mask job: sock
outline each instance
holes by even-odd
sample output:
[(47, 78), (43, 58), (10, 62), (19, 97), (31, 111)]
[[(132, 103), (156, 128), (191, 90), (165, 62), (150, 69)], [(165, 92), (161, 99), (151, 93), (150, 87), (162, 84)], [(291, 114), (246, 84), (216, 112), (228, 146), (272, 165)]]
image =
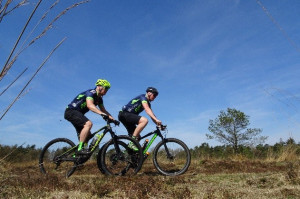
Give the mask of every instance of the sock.
[(87, 149), (88, 147), (88, 143), (84, 143), (83, 146), (84, 144), (83, 148)]
[(82, 148), (84, 143), (83, 142), (79, 142), (78, 150), (79, 152)]
[(133, 139), (137, 140), (137, 137), (136, 136), (132, 136)]

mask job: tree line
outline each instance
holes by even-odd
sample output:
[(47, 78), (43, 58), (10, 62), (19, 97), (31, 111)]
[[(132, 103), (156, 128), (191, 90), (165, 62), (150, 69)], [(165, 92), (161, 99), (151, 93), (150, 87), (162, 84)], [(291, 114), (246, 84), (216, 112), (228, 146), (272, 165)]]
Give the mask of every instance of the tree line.
[[(273, 145), (264, 144), (260, 144), (254, 147), (239, 145), (238, 148), (238, 154), (233, 147), (229, 145), (215, 146), (211, 146), (205, 142), (200, 145), (190, 149), (192, 157), (192, 159), (196, 160), (211, 159), (227, 159), (233, 157), (237, 155), (242, 158), (264, 160), (268, 159), (271, 160), (280, 160), (284, 161), (290, 159), (284, 159), (293, 156), (290, 158), (296, 158), (300, 156), (300, 142), (296, 143), (293, 138), (289, 138), (288, 140), (284, 141), (280, 141)], [(0, 144), (0, 161), (13, 162), (19, 162), (38, 161), (39, 156), (43, 148), (37, 148), (36, 145), (18, 146), (19, 145), (9, 146)]]
[[(300, 154), (300, 143), (296, 143), (295, 139), (290, 138), (286, 141), (280, 141), (272, 146), (268, 144), (263, 144), (267, 138), (266, 136), (259, 136), (263, 129), (255, 128), (249, 128), (250, 122), (250, 117), (238, 110), (228, 107), (226, 111), (221, 111), (217, 118), (213, 120), (209, 120), (209, 125), (208, 129), (211, 133), (206, 135), (208, 139), (215, 139), (224, 145), (218, 146), (209, 146), (209, 144), (205, 142), (200, 145), (190, 149), (193, 158), (224, 158), (237, 157), (238, 155), (243, 158), (255, 159), (286, 160), (295, 158), (297, 159)], [(42, 149), (43, 148), (38, 148), (34, 145), (27, 145), (26, 147), (14, 145), (15, 146), (10, 146), (0, 145), (0, 161), (5, 160), (11, 162), (19, 162), (37, 160)]]
[(207, 143), (203, 143), (199, 146), (197, 146), (190, 150), (193, 158), (207, 159), (211, 158), (222, 159), (226, 159), (238, 156), (238, 157), (242, 158), (253, 159), (267, 160), (265, 159), (274, 160), (287, 160), (297, 158), (300, 156), (300, 142), (296, 143), (293, 138), (289, 138), (286, 142), (281, 140), (273, 145), (265, 144), (260, 144), (254, 147), (249, 146), (239, 145), (236, 148), (232, 146), (228, 145), (215, 146), (211, 146)]

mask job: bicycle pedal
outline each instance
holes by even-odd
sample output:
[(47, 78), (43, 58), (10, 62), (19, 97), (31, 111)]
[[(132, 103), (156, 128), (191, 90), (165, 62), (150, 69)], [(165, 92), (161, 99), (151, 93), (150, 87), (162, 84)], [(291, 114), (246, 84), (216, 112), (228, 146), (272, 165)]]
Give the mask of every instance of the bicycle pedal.
[(90, 151), (86, 149), (82, 149), (84, 150), (76, 151), (75, 154), (78, 155), (82, 155), (82, 156), (86, 155), (90, 155)]

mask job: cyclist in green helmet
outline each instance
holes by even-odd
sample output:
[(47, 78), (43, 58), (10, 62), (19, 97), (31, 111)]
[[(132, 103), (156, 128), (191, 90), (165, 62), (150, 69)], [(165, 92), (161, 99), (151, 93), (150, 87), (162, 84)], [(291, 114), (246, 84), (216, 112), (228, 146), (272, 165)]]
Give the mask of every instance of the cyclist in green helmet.
[[(91, 111), (97, 114), (101, 115), (105, 114), (109, 116), (110, 119), (114, 120), (110, 113), (105, 109), (103, 102), (103, 97), (111, 87), (110, 83), (104, 79), (98, 79), (96, 83), (95, 82), (96, 87), (94, 89), (90, 89), (83, 92), (76, 96), (73, 100), (67, 107), (65, 111), (64, 118), (72, 123), (76, 130), (79, 141), (78, 154), (87, 154), (89, 151), (82, 150), (87, 144), (90, 138), (89, 137), (91, 134), (90, 130), (91, 130), (93, 124), (85, 115), (86, 112)], [(99, 108), (95, 107), (98, 106)]]

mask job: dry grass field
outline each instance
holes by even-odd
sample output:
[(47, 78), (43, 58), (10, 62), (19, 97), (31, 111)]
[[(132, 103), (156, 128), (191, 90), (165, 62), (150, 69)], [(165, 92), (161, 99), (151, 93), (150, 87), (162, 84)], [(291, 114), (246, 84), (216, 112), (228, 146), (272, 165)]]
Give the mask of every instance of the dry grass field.
[(1, 162), (0, 167), (0, 198), (60, 198), (64, 199), (71, 198), (226, 198), (296, 198), (300, 198), (300, 160), (288, 161), (264, 161), (241, 159), (215, 160), (211, 159), (203, 160), (198, 160), (194, 158), (188, 171), (183, 175), (175, 177), (169, 177), (160, 175), (155, 169), (151, 161), (147, 160), (143, 166), (142, 170), (135, 176), (131, 177), (112, 177), (106, 176), (100, 173), (94, 160), (89, 160), (83, 167), (78, 170), (69, 179), (60, 179), (56, 176), (44, 176), (40, 173), (37, 162), (19, 163), (13, 163)]

